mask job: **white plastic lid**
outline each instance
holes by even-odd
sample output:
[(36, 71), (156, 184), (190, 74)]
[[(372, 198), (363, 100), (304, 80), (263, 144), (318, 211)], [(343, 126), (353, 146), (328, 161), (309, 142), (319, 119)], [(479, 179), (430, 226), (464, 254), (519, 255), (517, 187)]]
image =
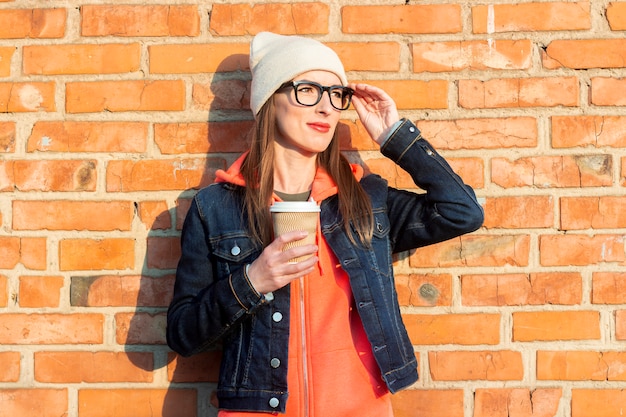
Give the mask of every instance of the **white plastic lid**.
[(301, 201), (298, 202), (275, 202), (270, 208), (270, 212), (319, 212), (320, 208), (315, 201), (307, 201), (305, 202)]

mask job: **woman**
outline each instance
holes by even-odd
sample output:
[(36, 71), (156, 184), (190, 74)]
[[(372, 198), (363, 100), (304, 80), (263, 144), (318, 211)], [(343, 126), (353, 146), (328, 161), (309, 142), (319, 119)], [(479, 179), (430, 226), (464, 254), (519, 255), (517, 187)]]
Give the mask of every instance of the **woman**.
[[(250, 58), (252, 75), (251, 108), (257, 121), (250, 149), (226, 171), (218, 171), (216, 183), (196, 193), (181, 232), (182, 255), (178, 266), (174, 295), (168, 313), (167, 337), (170, 348), (183, 355), (193, 355), (221, 342), (223, 354), (218, 387), (219, 417), (285, 413), (289, 416), (393, 416), (389, 395), (417, 381), (417, 360), (400, 315), (392, 269), (392, 254), (448, 239), (480, 228), (484, 216), (473, 192), (421, 136), (419, 130), (408, 120), (400, 119), (394, 102), (383, 90), (363, 84), (348, 84), (340, 59), (331, 49), (312, 39), (263, 32), (252, 40)], [(336, 129), (341, 115), (352, 103), (366, 130), (384, 154), (409, 173), (425, 195), (389, 188), (384, 180), (375, 175), (364, 176), (360, 166), (351, 166), (340, 153)], [(306, 233), (297, 231), (273, 237), (269, 205), (282, 200), (314, 200), (321, 206), (320, 223), (315, 244), (282, 250), (287, 243), (305, 238)], [(291, 258), (314, 255), (298, 263), (288, 263)]]

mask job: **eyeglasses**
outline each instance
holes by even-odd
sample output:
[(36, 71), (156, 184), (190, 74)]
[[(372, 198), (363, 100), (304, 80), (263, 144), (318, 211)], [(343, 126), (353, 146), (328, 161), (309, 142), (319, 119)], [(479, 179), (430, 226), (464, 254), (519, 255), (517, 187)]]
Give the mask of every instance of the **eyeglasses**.
[(292, 81), (282, 84), (278, 91), (287, 88), (292, 87), (295, 93), (295, 99), (300, 105), (307, 106), (313, 106), (319, 103), (322, 98), (323, 93), (327, 92), (332, 106), (338, 110), (345, 110), (349, 108), (352, 96), (354, 92), (351, 88), (338, 85), (330, 86), (323, 86), (317, 83), (310, 81)]

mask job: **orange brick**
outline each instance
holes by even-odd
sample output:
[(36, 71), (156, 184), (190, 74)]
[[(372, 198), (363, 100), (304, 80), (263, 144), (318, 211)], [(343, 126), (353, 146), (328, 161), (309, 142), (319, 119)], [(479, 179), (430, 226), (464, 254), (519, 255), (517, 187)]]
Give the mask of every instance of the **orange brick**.
[(130, 5), (117, 4), (113, 5), (82, 5), (81, 10), (81, 36), (120, 36), (124, 37), (151, 36), (198, 36), (200, 32), (200, 19), (197, 5)]
[(66, 27), (66, 8), (51, 9), (39, 8), (37, 9), (10, 9), (0, 10), (0, 38), (10, 39), (31, 38), (60, 38), (64, 36)]
[(153, 314), (147, 313), (119, 313), (115, 315), (116, 329), (116, 340), (118, 344), (135, 345), (139, 344), (144, 345), (166, 345), (165, 333), (166, 327), (166, 313), (157, 313)]
[(62, 383), (75, 383), (86, 382), (90, 383), (107, 382), (152, 382), (153, 354), (149, 352), (118, 352), (92, 351), (50, 352), (45, 351), (41, 352), (35, 352), (34, 357), (35, 370), (34, 375), (35, 380), (39, 382)]
[(77, 276), (71, 278), (70, 295), (70, 302), (72, 306), (85, 307), (119, 307), (123, 306), (134, 307), (167, 307), (172, 297), (174, 282), (174, 275), (167, 275), (162, 277), (134, 276), (103, 275), (101, 276)]
[(100, 314), (89, 314), (85, 313), (73, 314), (16, 314), (9, 313), (0, 315), (0, 326), (3, 330), (0, 334), (0, 344), (12, 345), (65, 344), (99, 344), (103, 342), (103, 333), (104, 317)]
[(70, 113), (142, 111), (180, 111), (185, 109), (185, 89), (184, 82), (180, 80), (158, 80), (154, 81), (144, 80), (130, 80), (124, 81), (71, 82), (66, 84), (66, 111)]
[(155, 124), (154, 131), (154, 140), (162, 154), (175, 154), (198, 153), (202, 154), (224, 152), (241, 153), (249, 149), (248, 136), (254, 122), (242, 121), (231, 122), (175, 123)]
[(15, 47), (0, 47), (0, 77), (7, 77), (11, 75), (11, 60), (14, 53), (16, 49)]
[(24, 191), (95, 191), (96, 183), (96, 160), (27, 160), (17, 161), (0, 161), (0, 191), (11, 191), (15, 190)]
[(497, 306), (520, 305), (540, 305), (544, 304), (557, 305), (573, 305), (580, 304), (582, 300), (582, 278), (579, 272), (543, 272), (545, 273), (518, 274), (462, 275), (462, 304), (469, 306)]
[(541, 188), (584, 187), (608, 186), (613, 184), (612, 164), (613, 166), (611, 155), (601, 154), (583, 154), (579, 155), (549, 156), (529, 157), (521, 158), (513, 161), (503, 158), (493, 158), (491, 168), (492, 182), (504, 188), (509, 188), (531, 186)]
[(20, 255), (21, 257), (20, 248), (21, 243), (19, 237), (14, 237), (0, 236), (0, 250), (3, 254), (0, 258), (0, 268), (5, 269), (11, 269), (15, 267), (20, 261)]
[(218, 382), (219, 369), (222, 355), (221, 352), (217, 351), (210, 351), (198, 354), (186, 358), (172, 352), (168, 352), (167, 370), (168, 374), (168, 381), (180, 383), (201, 382)]
[(210, 158), (206, 159), (199, 158), (193, 159), (143, 160), (117, 160), (109, 162), (107, 166), (106, 191), (113, 192), (153, 191), (176, 190), (182, 190), (203, 187), (213, 182), (216, 170), (225, 168), (225, 161), (220, 158)]
[(600, 340), (600, 316), (598, 311), (525, 311), (523, 312), (513, 312), (513, 342), (572, 340)]
[(626, 310), (619, 310), (615, 312), (615, 325), (616, 329), (615, 332), (616, 340), (626, 340)]
[(384, 71), (395, 72), (400, 69), (400, 45), (395, 42), (346, 42), (342, 43), (328, 43), (327, 45), (333, 49), (337, 53), (341, 60), (346, 71)]
[(547, 78), (521, 78), (493, 79), (485, 81), (477, 80), (459, 80), (459, 106), (469, 109), (492, 108), (517, 108), (540, 107), (553, 107), (560, 106), (573, 107), (579, 105), (579, 85), (577, 77), (551, 77)]
[(626, 402), (626, 391), (622, 389), (586, 389), (572, 388), (571, 411), (571, 417), (584, 417), (588, 416), (599, 417), (613, 417), (622, 415)]
[(441, 33), (458, 33), (462, 31), (461, 8), (459, 4), (411, 5), (406, 5), (362, 6), (344, 6), (341, 10), (341, 28), (344, 33), (355, 34), (378, 34), (397, 33), (418, 34)]
[(606, 15), (610, 28), (615, 31), (626, 30), (626, 4), (622, 2), (610, 2), (606, 9)]
[(479, 158), (446, 158), (454, 172), (456, 172), (463, 180), (467, 184), (476, 189), (484, 188), (484, 175), (485, 167), (483, 159)]
[[(375, 158), (362, 161), (366, 172), (379, 174), (388, 181), (390, 186), (400, 188), (414, 189), (418, 188), (408, 173), (400, 168), (392, 161), (386, 158)], [(482, 160), (478, 158), (448, 158), (447, 160), (450, 164), (453, 170), (462, 177), (465, 182), (475, 188), (482, 188), (484, 185), (484, 165)]]
[[(21, 362), (21, 357), (20, 352), (0, 352), (0, 382), (15, 382), (19, 381), (20, 376)], [(2, 399), (2, 395), (0, 392), (0, 404), (4, 405)]]
[(140, 219), (147, 229), (152, 230), (166, 230), (172, 227), (172, 216), (165, 201), (144, 201), (139, 203), (138, 211)]
[(399, 302), (403, 306), (450, 306), (452, 301), (452, 277), (448, 274), (411, 274), (409, 275), (396, 275), (395, 279)]
[(47, 251), (46, 247), (47, 243), (47, 239), (38, 237), (24, 237), (20, 239), (20, 261), (27, 269), (38, 270), (45, 270), (47, 266)]
[(3, 307), (7, 307), (8, 301), (8, 279), (5, 275), (0, 275), (0, 308)]
[(430, 351), (428, 355), (430, 374), (434, 381), (453, 381), (484, 380), (493, 381), (522, 380), (524, 373), (522, 357), (520, 352), (508, 351)]
[(549, 69), (566, 68), (579, 69), (602, 68), (624, 68), (626, 65), (626, 40), (622, 39), (586, 39), (582, 40), (553, 40), (542, 53), (543, 66)]
[(524, 266), (528, 265), (530, 246), (530, 240), (528, 235), (493, 235), (487, 236), (469, 235), (417, 249), (409, 258), (410, 266), (416, 268), (475, 266), (500, 266), (509, 265)]
[[(80, 201), (30, 200), (26, 201), (17, 200), (13, 202), (13, 230), (37, 230), (41, 229), (54, 230), (78, 230), (107, 231), (120, 230), (127, 231), (131, 229), (131, 225), (134, 214), (134, 208), (131, 202), (119, 201)], [(105, 212), (107, 215), (98, 215)]]
[(556, 416), (559, 409), (559, 404), (562, 397), (562, 388), (537, 388), (532, 391), (524, 388), (510, 388), (506, 389), (490, 388), (480, 388), (475, 391), (474, 417), (507, 417), (511, 416), (526, 417), (552, 417)]
[(554, 201), (552, 196), (507, 196), (501, 197), (487, 198), (484, 203), (485, 217), (484, 227), (488, 228), (507, 228), (511, 229), (524, 228), (546, 228), (554, 226)]
[(412, 389), (401, 391), (391, 397), (394, 413), (394, 417), (464, 417), (464, 400), (463, 390), (459, 389), (448, 388), (439, 390), (416, 390)]
[(626, 272), (594, 272), (592, 275), (592, 284), (591, 299), (593, 304), (626, 304)]
[(28, 141), (27, 148), (28, 152), (129, 152), (145, 152), (147, 148), (148, 128), (149, 124), (144, 122), (77, 122), (71, 121), (57, 122), (40, 121), (35, 123)]
[(370, 137), (360, 120), (347, 120), (343, 119), (339, 124), (337, 128), (341, 149), (345, 151), (356, 150), (379, 150), (380, 148)]
[(329, 5), (319, 2), (309, 2), (305, 3), (283, 3), (255, 4), (242, 3), (238, 4), (214, 4), (212, 8), (209, 29), (214, 36), (239, 36), (253, 34), (263, 31), (269, 31), (288, 35), (299, 34), (328, 34), (329, 17), (330, 11)]
[(179, 237), (148, 237), (147, 242), (147, 249), (146, 260), (148, 268), (165, 269), (175, 269), (181, 256), (180, 241)]
[(28, 74), (64, 75), (83, 74), (103, 74), (126, 73), (138, 71), (140, 67), (141, 49), (138, 43), (131, 44), (100, 44), (46, 45), (28, 45), (23, 47), (23, 73)]
[(192, 90), (192, 97), (194, 108), (204, 110), (250, 110), (250, 80), (226, 79), (224, 80), (212, 80), (208, 83), (194, 83)]
[(622, 352), (565, 351), (537, 351), (537, 379), (542, 380), (581, 381), (622, 381), (626, 380), (626, 353)]
[(180, 44), (152, 45), (148, 47), (149, 59), (150, 59), (149, 68), (151, 74), (211, 73), (220, 72), (245, 71), (249, 70), (249, 43), (213, 43), (209, 44)]
[(0, 153), (5, 153), (3, 152), (11, 153), (15, 151), (16, 133), (16, 122), (0, 122)]
[(590, 2), (578, 2), (574, 3), (554, 1), (549, 3), (537, 2), (532, 3), (481, 5), (472, 7), (472, 23), (473, 33), (488, 33), (538, 31), (565, 31), (586, 30), (591, 28)]
[(551, 121), (552, 146), (558, 148), (568, 148), (582, 146), (604, 147), (605, 146), (619, 148), (626, 147), (626, 137), (623, 133), (626, 129), (626, 117), (614, 116), (552, 116)]
[(192, 417), (197, 417), (197, 399), (198, 395), (196, 389), (129, 389), (117, 388), (97, 389), (83, 388), (78, 391), (78, 412), (81, 417), (154, 417), (157, 409), (160, 416), (177, 415)]
[(42, 111), (47, 112), (51, 112), (56, 111), (54, 96), (56, 87), (54, 82), (37, 82), (21, 83), (16, 82), (12, 83), (0, 83), (0, 113), (11, 113), (34, 112)]
[(381, 88), (393, 97), (399, 110), (412, 109), (444, 109), (448, 108), (448, 82), (444, 80), (431, 80), (427, 81), (417, 80), (366, 80), (364, 82)]
[(60, 276), (22, 276), (19, 280), (19, 303), (20, 307), (42, 308), (45, 307), (59, 307), (60, 301), (61, 290), (64, 284), (64, 278)]
[(596, 77), (591, 79), (591, 91), (590, 96), (592, 104), (600, 106), (626, 106), (626, 78), (622, 79)]
[(13, 269), (19, 262), (28, 269), (40, 270), (44, 270), (46, 266), (46, 239), (33, 237), (16, 237), (0, 236), (0, 253), (3, 253), (0, 257), (0, 269)]
[(511, 148), (531, 148), (537, 146), (538, 140), (537, 120), (532, 117), (509, 117), (505, 118), (490, 118), (446, 120), (420, 120), (416, 123), (423, 135), (438, 150), (496, 149)]
[(413, 72), (439, 72), (460, 71), (468, 69), (475, 70), (483, 70), (494, 69), (503, 70), (526, 69), (530, 68), (532, 61), (532, 42), (528, 40), (497, 40), (486, 41), (441, 42), (432, 42), (416, 43), (411, 45), (411, 50), (413, 61)]
[(3, 388), (0, 392), (0, 404), (3, 414), (7, 416), (22, 416), (55, 417), (68, 415), (68, 394), (67, 389), (51, 389), (41, 388), (19, 389), (11, 389)]
[(624, 237), (620, 235), (596, 235), (592, 236), (582, 235), (544, 235), (539, 237), (540, 253), (540, 262), (542, 266), (591, 265), (608, 262), (624, 262), (626, 258), (624, 251)]
[(134, 268), (135, 260), (135, 240), (127, 238), (110, 238), (101, 240), (89, 239), (64, 239), (59, 242), (59, 262), (60, 270), (64, 271), (87, 270), (121, 270)]
[(185, 198), (180, 198), (176, 200), (176, 230), (182, 230), (183, 223), (187, 213), (191, 205), (191, 199)]
[(444, 344), (477, 345), (481, 344), (494, 345), (500, 343), (500, 324), (501, 316), (497, 314), (450, 314), (438, 315), (408, 314), (403, 317), (410, 337), (414, 345), (433, 345)]
[(599, 196), (597, 197), (564, 197), (560, 199), (561, 230), (576, 230), (592, 228), (594, 229), (611, 228), (626, 228), (626, 198), (617, 196)]
[(620, 160), (621, 164), (620, 183), (622, 186), (626, 185), (626, 157), (622, 157)]

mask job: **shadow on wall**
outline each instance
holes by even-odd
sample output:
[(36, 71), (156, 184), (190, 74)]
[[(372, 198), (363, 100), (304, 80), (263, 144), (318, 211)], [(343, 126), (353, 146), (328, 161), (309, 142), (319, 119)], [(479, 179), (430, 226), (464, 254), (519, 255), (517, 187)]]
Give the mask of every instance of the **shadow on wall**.
[[(165, 377), (155, 371), (166, 367), (167, 382), (156, 381), (158, 386), (168, 385), (167, 391), (163, 398), (162, 417), (213, 417), (217, 415), (217, 401), (215, 392), (221, 357), (221, 353), (218, 349), (186, 358), (179, 356), (167, 347), (165, 334), (167, 308), (171, 299), (175, 277), (175, 270), (180, 254), (180, 233), (184, 219), (194, 194), (201, 188), (214, 182), (216, 170), (225, 168), (247, 149), (250, 130), (253, 124), (249, 109), (250, 79), (248, 55), (231, 55), (219, 65), (210, 83), (206, 85), (195, 84), (193, 90), (194, 106), (201, 109), (204, 105), (208, 111), (208, 120), (200, 123), (170, 123), (163, 127), (168, 133), (167, 139), (176, 143), (177, 153), (200, 154), (206, 158), (201, 180), (197, 186), (182, 192), (176, 202), (176, 207), (150, 216), (153, 220), (147, 239), (146, 252), (134, 312), (116, 314), (116, 321), (118, 343), (123, 344), (129, 360), (154, 378)], [(351, 142), (352, 127), (340, 123), (339, 130), (343, 151), (356, 151)], [(146, 203), (146, 210), (154, 212), (156, 206), (166, 207), (165, 202), (139, 202), (137, 209), (143, 214), (141, 205)], [(351, 163), (360, 163), (368, 173), (367, 168), (356, 152), (348, 152)], [(228, 155), (228, 160), (214, 155)]]

